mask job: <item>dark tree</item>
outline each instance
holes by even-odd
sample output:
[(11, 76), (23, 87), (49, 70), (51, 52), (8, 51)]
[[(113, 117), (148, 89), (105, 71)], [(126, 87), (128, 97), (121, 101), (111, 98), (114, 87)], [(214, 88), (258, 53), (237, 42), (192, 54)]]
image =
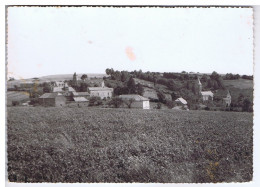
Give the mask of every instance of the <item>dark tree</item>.
[(135, 94), (136, 92), (136, 87), (135, 82), (132, 76), (127, 83), (127, 85), (129, 92), (127, 93), (131, 94)]
[(127, 106), (128, 108), (132, 108), (131, 107), (132, 104), (135, 100), (131, 98), (132, 99), (126, 100), (124, 100), (124, 102)]
[(122, 98), (116, 97), (112, 98), (112, 99), (109, 103), (109, 105), (113, 105), (115, 108), (119, 108), (123, 103), (123, 102)]
[(85, 82), (82, 82), (80, 85), (80, 91), (82, 92), (86, 92), (89, 85)]
[(95, 97), (90, 97), (89, 102), (89, 106), (97, 106), (102, 104), (102, 101), (100, 97), (93, 96)]
[(143, 86), (139, 83), (136, 85), (136, 91), (135, 92), (139, 95), (143, 96), (144, 90)]
[(81, 76), (81, 80), (85, 81), (88, 77), (86, 74), (84, 74)]
[(249, 109), (251, 105), (251, 101), (247, 98), (245, 98), (243, 102), (242, 111), (250, 112), (249, 111)]
[(46, 83), (43, 83), (43, 92), (46, 93), (50, 93), (51, 92), (51, 88), (50, 84)]

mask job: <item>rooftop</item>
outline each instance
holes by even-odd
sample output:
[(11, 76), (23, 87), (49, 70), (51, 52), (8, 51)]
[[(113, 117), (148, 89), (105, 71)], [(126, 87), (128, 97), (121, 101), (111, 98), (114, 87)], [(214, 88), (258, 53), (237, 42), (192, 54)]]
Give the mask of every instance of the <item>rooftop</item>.
[(128, 99), (126, 100), (134, 99), (136, 101), (149, 101), (149, 99), (139, 95), (133, 94), (129, 95), (131, 94), (127, 95), (120, 95), (119, 97), (123, 99)]
[(58, 93), (44, 93), (43, 95), (38, 98), (44, 98), (42, 99), (49, 98), (56, 98), (58, 96), (62, 96), (62, 94)]
[(87, 102), (88, 100), (84, 97), (73, 97), (74, 101), (77, 102)]
[(181, 97), (175, 100), (177, 102), (181, 102), (183, 104), (187, 104), (187, 101)]
[(213, 93), (210, 91), (201, 91), (201, 94), (204, 95), (208, 95), (213, 96)]
[(89, 87), (87, 88), (91, 91), (105, 91), (105, 90), (109, 91), (113, 91), (113, 88), (105, 87)]

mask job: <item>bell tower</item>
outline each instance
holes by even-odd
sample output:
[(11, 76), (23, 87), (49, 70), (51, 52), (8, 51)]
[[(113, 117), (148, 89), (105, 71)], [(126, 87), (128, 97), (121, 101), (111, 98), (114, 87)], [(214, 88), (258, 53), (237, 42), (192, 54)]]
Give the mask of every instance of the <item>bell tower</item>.
[(202, 90), (202, 85), (198, 76), (198, 81), (199, 93), (200, 94)]

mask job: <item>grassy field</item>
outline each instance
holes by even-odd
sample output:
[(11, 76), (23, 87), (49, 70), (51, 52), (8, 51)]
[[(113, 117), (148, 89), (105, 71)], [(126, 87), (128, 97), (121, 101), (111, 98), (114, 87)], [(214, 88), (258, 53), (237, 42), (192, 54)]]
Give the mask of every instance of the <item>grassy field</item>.
[(161, 182), (165, 183), (198, 182), (239, 182), (252, 180), (253, 117), (251, 113), (216, 112), (198, 111), (115, 109), (78, 108), (9, 107), (7, 108), (8, 116), (7, 121), (8, 143), (8, 177), (10, 181), (29, 182)]
[(239, 79), (235, 80), (224, 80), (224, 85), (228, 87), (233, 87), (241, 89), (253, 89), (253, 80)]

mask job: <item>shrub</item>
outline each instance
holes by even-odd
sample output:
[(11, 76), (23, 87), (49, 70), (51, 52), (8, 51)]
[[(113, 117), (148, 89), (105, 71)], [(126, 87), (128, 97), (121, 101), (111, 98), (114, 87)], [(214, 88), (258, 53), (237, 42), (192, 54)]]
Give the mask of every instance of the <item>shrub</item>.
[(95, 97), (91, 97), (89, 100), (89, 106), (97, 106), (102, 104), (102, 101), (100, 97), (94, 96)]
[(12, 101), (12, 105), (14, 106), (18, 106), (20, 104), (19, 101)]
[(205, 107), (205, 110), (209, 111), (211, 109), (208, 107), (209, 106)]
[(116, 97), (112, 98), (112, 99), (109, 103), (109, 105), (113, 105), (115, 108), (119, 108), (123, 103), (123, 100), (122, 99), (118, 97)]

